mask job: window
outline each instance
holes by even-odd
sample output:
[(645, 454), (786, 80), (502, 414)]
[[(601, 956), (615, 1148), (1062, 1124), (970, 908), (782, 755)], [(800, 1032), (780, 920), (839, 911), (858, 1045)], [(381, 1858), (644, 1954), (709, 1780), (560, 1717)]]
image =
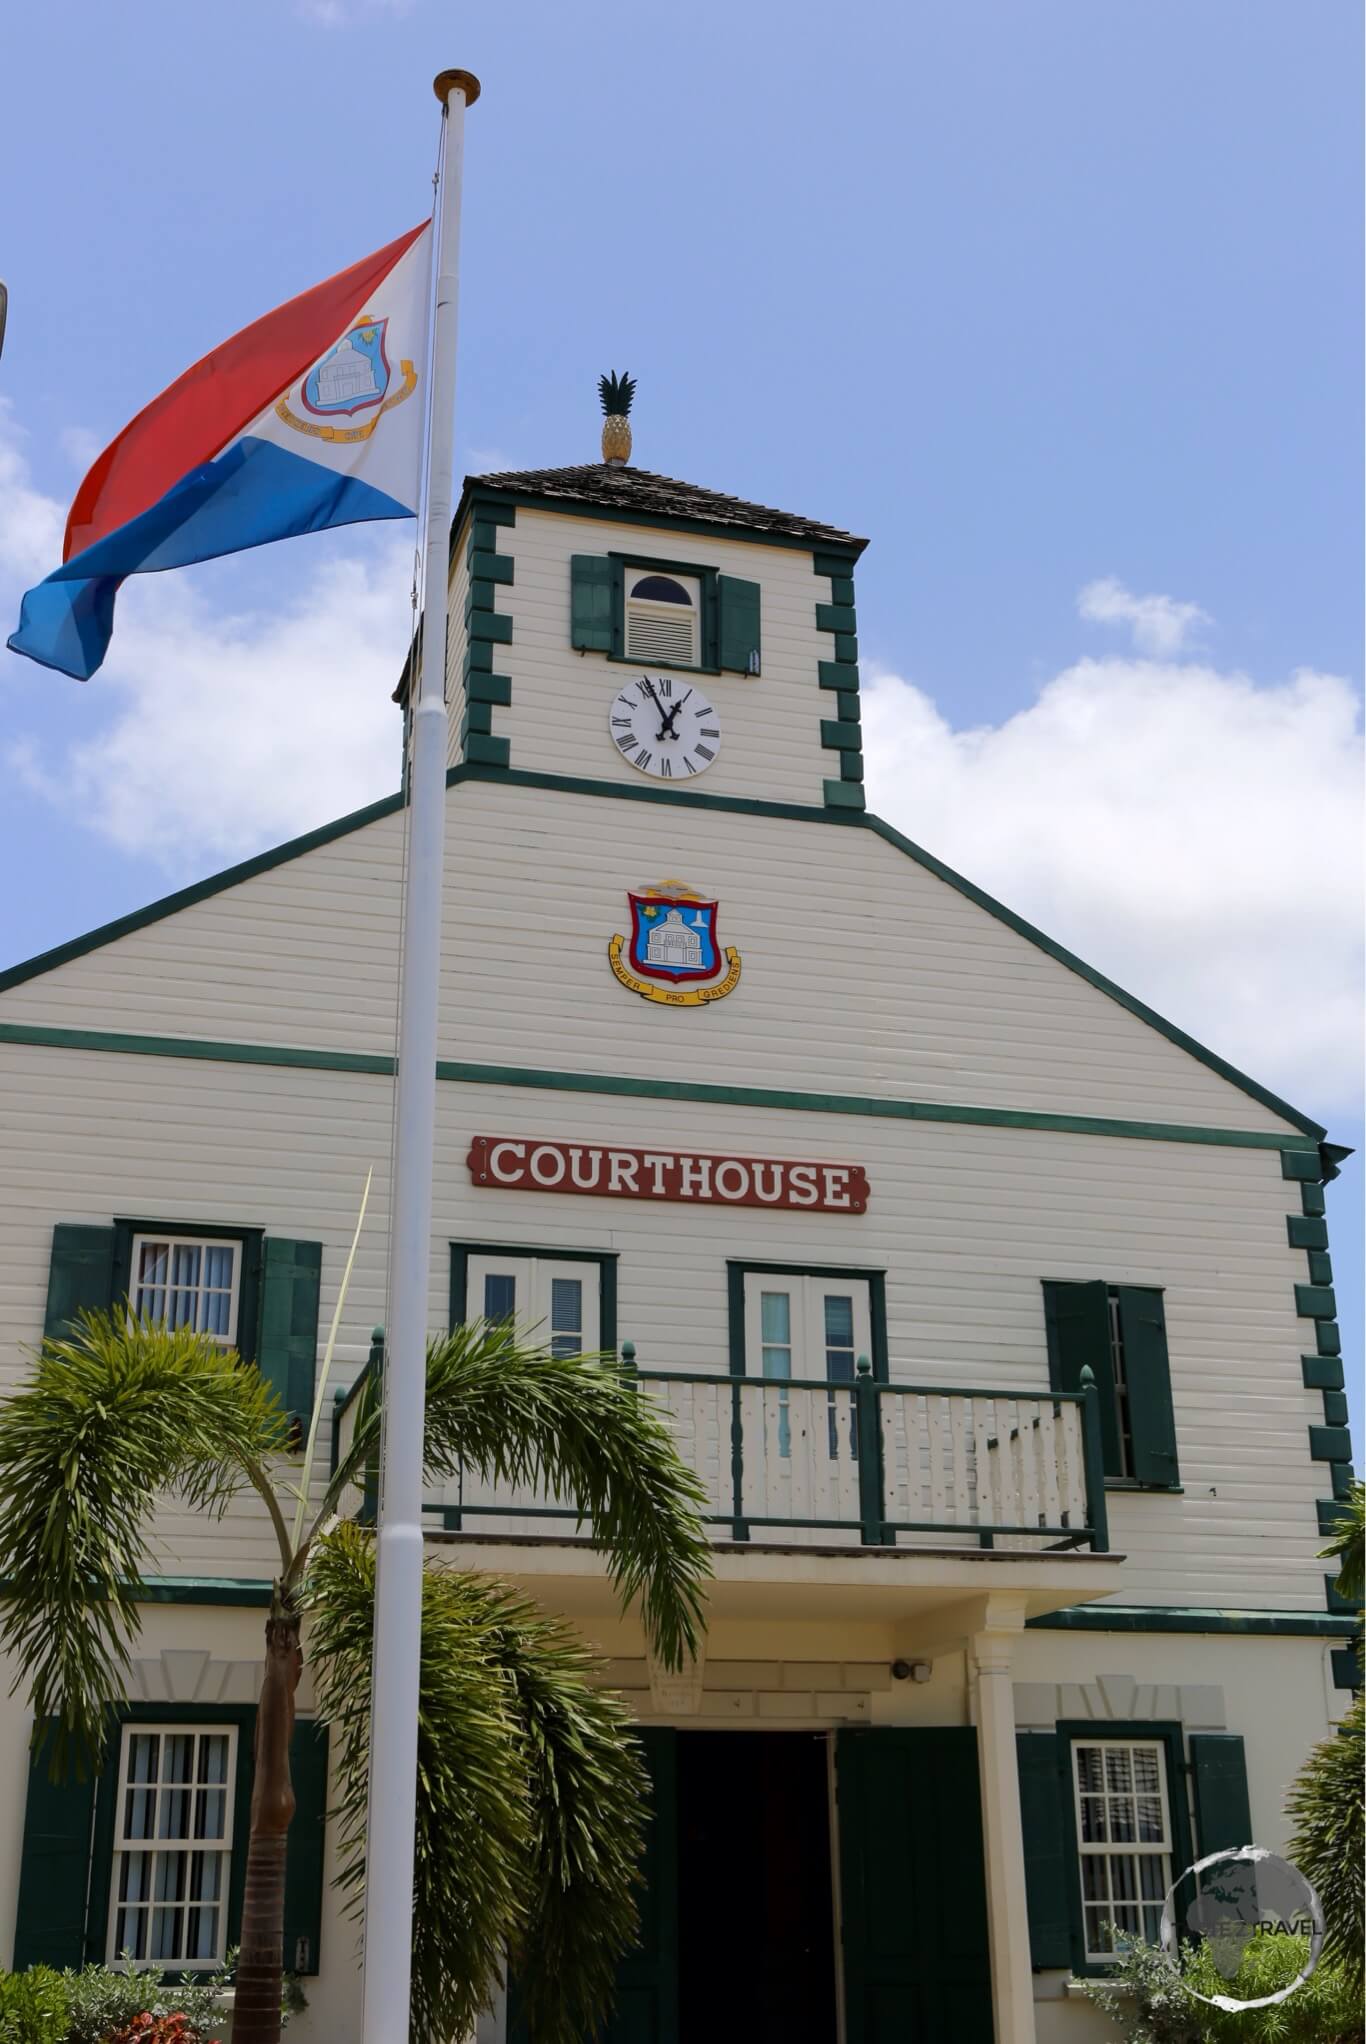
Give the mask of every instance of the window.
[(235, 1239), (137, 1234), (133, 1237), (130, 1294), (135, 1316), (210, 1335), (225, 1346), (232, 1346), (236, 1339), (242, 1244)]
[(1083, 1368), (1088, 1366), (1097, 1385), (1104, 1471), (1108, 1481), (1150, 1488), (1172, 1489), (1180, 1484), (1162, 1291), (1155, 1288), (1113, 1284), (1097, 1280), (1080, 1283), (1044, 1282), (1045, 1318), (1052, 1388), (1079, 1390)]
[(625, 610), (626, 655), (629, 659), (678, 666), (700, 665), (700, 583), (695, 579), (627, 568), (626, 575)]
[(465, 1279), (466, 1301), (462, 1310), (457, 1302), (455, 1317), (482, 1317), (493, 1320), (513, 1320), (561, 1357), (594, 1352), (603, 1346), (598, 1259), (560, 1261), (550, 1252), (543, 1255), (517, 1255), (485, 1250), (468, 1252)]
[(761, 672), (761, 584), (694, 564), (649, 560), (620, 554), (572, 555), (570, 566), (570, 645), (582, 652), (597, 651), (615, 660), (758, 676)]
[(1167, 1788), (1165, 1743), (1157, 1740), (1072, 1740), (1071, 1757), (1085, 1960), (1104, 1964), (1130, 1937), (1158, 1943), (1163, 1900), (1172, 1879), (1173, 1838)]
[(156, 1964), (175, 1970), (211, 1970), (222, 1964), (227, 1946), (227, 1901), (231, 1866), (237, 1730), (230, 1726), (128, 1725), (122, 1729), (107, 1949), (108, 1961)]
[[(759, 1374), (771, 1379), (814, 1378), (837, 1384), (853, 1384), (858, 1354), (872, 1354), (870, 1278), (747, 1269), (744, 1274), (745, 1352), (759, 1361)], [(856, 1458), (857, 1448), (853, 1398), (831, 1391), (827, 1398), (827, 1452), (830, 1459)], [(778, 1445), (780, 1456), (791, 1456), (789, 1394), (779, 1393)]]

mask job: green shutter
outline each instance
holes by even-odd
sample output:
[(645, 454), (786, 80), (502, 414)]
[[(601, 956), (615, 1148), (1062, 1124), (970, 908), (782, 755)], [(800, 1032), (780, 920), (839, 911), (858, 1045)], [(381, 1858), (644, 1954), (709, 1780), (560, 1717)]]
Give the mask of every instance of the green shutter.
[(262, 1247), (259, 1338), (256, 1359), (259, 1370), (273, 1386), (282, 1405), (294, 1416), (307, 1421), (312, 1409), (317, 1351), (321, 1244), (267, 1236)]
[(1179, 1478), (1166, 1332), (1161, 1294), (1153, 1289), (1121, 1286), (1117, 1292), (1128, 1401), (1133, 1476), (1141, 1485), (1174, 1486)]
[(319, 1972), (320, 1937), (324, 1875), (325, 1821), (328, 1791), (328, 1729), (317, 1721), (297, 1719), (291, 1739), (289, 1760), (296, 1805), (288, 1836), (284, 1907), (283, 1963), (287, 1971), (310, 1976)]
[(1098, 1387), (1104, 1471), (1107, 1476), (1120, 1477), (1123, 1465), (1117, 1418), (1111, 1344), (1108, 1287), (1103, 1280), (1080, 1283), (1048, 1283), (1044, 1284), (1052, 1388), (1073, 1391), (1079, 1390), (1082, 1367), (1089, 1366)]
[(718, 601), (718, 665), (724, 670), (745, 673), (758, 670), (758, 657), (760, 653), (760, 584), (722, 574), (717, 579)]
[(13, 1963), (15, 1971), (40, 1963), (57, 1968), (80, 1968), (85, 1962), (85, 1924), (96, 1779), (92, 1773), (83, 1781), (72, 1776), (55, 1782), (50, 1778), (48, 1742), (55, 1719), (47, 1719), (38, 1751), (31, 1754), (25, 1810)]
[(893, 2039), (953, 2039), (955, 2044), (991, 2044), (993, 2029), (976, 1731), (968, 1727), (841, 1730), (836, 1735), (838, 1823), (847, 2044), (890, 2044)]
[(1253, 1843), (1243, 1736), (1224, 1732), (1191, 1734), (1189, 1742), (1193, 1776), (1199, 1856)]
[(616, 565), (607, 555), (571, 556), (571, 645), (577, 648), (611, 653), (614, 649), (614, 628)]
[(60, 1339), (67, 1334), (72, 1317), (79, 1311), (107, 1309), (113, 1302), (116, 1231), (114, 1227), (64, 1223), (54, 1226), (44, 1326), (44, 1337)]
[(1064, 1797), (1068, 1789), (1060, 1769), (1059, 1744), (1055, 1731), (1026, 1730), (1016, 1733), (1031, 1957), (1034, 1968), (1066, 1968), (1072, 1965), (1069, 1865), (1064, 1830)]

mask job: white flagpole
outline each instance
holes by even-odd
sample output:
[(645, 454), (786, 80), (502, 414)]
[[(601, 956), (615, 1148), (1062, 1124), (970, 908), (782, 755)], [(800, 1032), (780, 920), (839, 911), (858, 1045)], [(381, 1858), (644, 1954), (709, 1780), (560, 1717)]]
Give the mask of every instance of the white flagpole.
[(402, 953), (394, 1173), (389, 1257), (390, 1324), (384, 1372), (364, 1923), (363, 2044), (409, 2044), (422, 1576), (422, 1490), (426, 1344), (428, 1321), (447, 748), (445, 688), (461, 191), (465, 110), (479, 95), (479, 81), (463, 70), (447, 70), (433, 82), (447, 121), (436, 231), (437, 280), (432, 355), (424, 613), (419, 676), (412, 701), (405, 929)]

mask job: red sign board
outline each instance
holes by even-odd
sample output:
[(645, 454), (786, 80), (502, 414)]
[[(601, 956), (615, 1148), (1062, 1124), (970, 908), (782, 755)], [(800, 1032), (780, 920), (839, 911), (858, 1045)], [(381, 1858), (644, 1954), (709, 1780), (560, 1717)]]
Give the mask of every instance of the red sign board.
[(476, 1136), (466, 1159), (473, 1182), (481, 1186), (522, 1190), (862, 1215), (870, 1193), (865, 1170), (858, 1165), (570, 1143), (551, 1140)]

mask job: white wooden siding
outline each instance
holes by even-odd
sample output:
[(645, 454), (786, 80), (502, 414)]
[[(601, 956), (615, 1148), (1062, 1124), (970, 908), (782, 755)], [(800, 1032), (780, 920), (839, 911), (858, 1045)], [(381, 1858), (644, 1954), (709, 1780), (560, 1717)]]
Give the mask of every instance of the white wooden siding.
[[(1110, 1494), (1112, 1544), (1126, 1553), (1120, 1601), (1323, 1609), (1314, 1499), (1325, 1491), (1326, 1469), (1309, 1461), (1306, 1427), (1322, 1417), (1319, 1396), (1302, 1388), (1298, 1358), (1311, 1333), (1292, 1308), (1304, 1257), (1286, 1246), (1284, 1215), (1297, 1204), (1272, 1152), (1024, 1131), (446, 1085), (438, 1087), (437, 1174), (431, 1325), (445, 1321), (451, 1239), (618, 1252), (620, 1337), (635, 1340), (641, 1367), (727, 1368), (726, 1257), (886, 1268), (892, 1372), (897, 1379), (1036, 1392), (1048, 1383), (1040, 1280), (1097, 1278), (1164, 1287), (1183, 1496)], [(390, 1120), (389, 1083), (369, 1076), (0, 1045), (0, 1114), (7, 1132), (7, 1206), (0, 1245), (0, 1360), (11, 1375), (41, 1331), (52, 1226), (59, 1221), (105, 1222), (116, 1215), (244, 1222), (324, 1243), (321, 1313), (327, 1326), (367, 1167), (377, 1176), (342, 1340), (340, 1384), (362, 1364), (371, 1326), (384, 1318), (383, 1264)], [(863, 1218), (474, 1189), (463, 1162), (472, 1134), (499, 1133), (862, 1161), (873, 1193)], [(273, 1561), (270, 1534), (250, 1502), (235, 1509), (227, 1536), (177, 1512), (167, 1515), (167, 1573), (267, 1574)]]
[[(1250, 1129), (1285, 1129), (1281, 1118), (869, 830), (480, 782), (459, 786), (450, 797), (441, 1055), (452, 1060), (627, 1075), (664, 1072), (672, 1079)], [(0, 996), (0, 1019), (390, 1054), (394, 1041), (396, 929), (403, 817), (396, 813), (147, 926)], [(606, 962), (609, 937), (629, 929), (627, 888), (677, 877), (720, 899), (719, 938), (742, 953), (741, 986), (703, 1012), (649, 1008), (615, 981)]]

